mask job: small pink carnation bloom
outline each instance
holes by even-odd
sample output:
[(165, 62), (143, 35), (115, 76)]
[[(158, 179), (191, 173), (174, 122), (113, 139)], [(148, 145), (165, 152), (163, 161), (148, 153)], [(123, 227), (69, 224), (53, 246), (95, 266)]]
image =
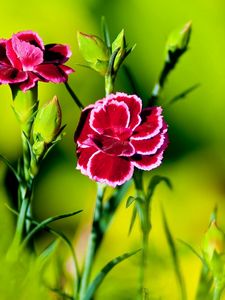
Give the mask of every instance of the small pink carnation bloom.
[(74, 72), (74, 70), (64, 65), (71, 55), (71, 51), (67, 45), (53, 44), (44, 45), (37, 33), (30, 31), (24, 31), (13, 35), (9, 40), (1, 39), (0, 42), (0, 84), (15, 84), (24, 92), (34, 87), (37, 81), (51, 82), (55, 83), (66, 82), (70, 73)]
[(97, 101), (94, 105), (90, 105), (83, 110), (81, 116), (75, 135), (75, 141), (77, 145), (77, 154), (78, 158), (77, 169), (81, 170), (81, 173), (98, 182), (107, 184), (114, 187), (122, 184), (132, 178), (135, 167), (144, 170), (151, 170), (157, 167), (161, 164), (163, 158), (163, 154), (168, 144), (167, 125), (163, 119), (161, 106), (142, 109), (142, 102), (140, 98), (135, 95), (128, 95), (124, 93), (112, 94), (101, 100)]

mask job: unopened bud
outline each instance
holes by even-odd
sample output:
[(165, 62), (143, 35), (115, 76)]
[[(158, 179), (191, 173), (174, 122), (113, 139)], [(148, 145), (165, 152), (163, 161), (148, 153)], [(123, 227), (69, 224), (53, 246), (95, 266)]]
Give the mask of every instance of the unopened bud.
[(27, 133), (26, 130), (28, 126), (29, 129), (29, 125), (32, 121), (32, 118), (36, 109), (38, 104), (37, 99), (37, 86), (32, 89), (31, 89), (26, 92), (21, 91), (19, 88), (16, 88), (12, 86), (11, 89), (12, 89), (13, 99), (13, 108), (17, 118), (21, 125), (24, 131)]
[(60, 105), (56, 96), (54, 98), (41, 108), (38, 111), (34, 121), (33, 128), (33, 132), (34, 148), (38, 146), (38, 148), (42, 148), (43, 147), (43, 143), (45, 144), (49, 144), (53, 142), (56, 138), (61, 128), (61, 110)]
[(190, 39), (192, 28), (192, 23), (190, 20), (185, 26), (174, 31), (170, 34), (166, 44), (166, 55), (168, 58), (168, 55), (172, 53), (179, 52), (179, 56), (180, 55), (187, 50)]
[(206, 233), (205, 234), (203, 242), (203, 252), (206, 259), (206, 260), (210, 262), (212, 259), (215, 252), (217, 255), (221, 255), (225, 253), (225, 235), (223, 231), (219, 228), (218, 227), (215, 220), (212, 220)]

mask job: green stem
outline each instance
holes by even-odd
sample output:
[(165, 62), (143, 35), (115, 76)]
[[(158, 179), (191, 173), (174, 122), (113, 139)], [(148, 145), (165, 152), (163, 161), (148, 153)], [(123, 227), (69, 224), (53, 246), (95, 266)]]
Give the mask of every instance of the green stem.
[(213, 295), (213, 300), (220, 300), (221, 294), (221, 293), (220, 289), (215, 288)]
[(30, 181), (29, 184), (25, 185), (22, 182), (19, 186), (19, 192), (21, 200), (21, 206), (19, 211), (19, 215), (17, 221), (16, 230), (13, 241), (9, 249), (7, 256), (8, 258), (16, 260), (19, 254), (19, 252), (18, 251), (25, 232), (25, 227), (27, 212), (31, 201), (33, 188), (33, 181)]
[(158, 81), (155, 85), (153, 89), (152, 95), (151, 96), (148, 102), (147, 106), (150, 105), (152, 105), (151, 106), (156, 104), (159, 97), (162, 89), (163, 89), (164, 85), (169, 74), (174, 67), (174, 64), (170, 62), (166, 62), (161, 73)]
[[(16, 230), (14, 238), (11, 246), (9, 250), (8, 255), (13, 252), (18, 254), (18, 250), (24, 235), (26, 231), (26, 218), (31, 201), (33, 189), (33, 180), (30, 175), (29, 168), (30, 170), (30, 151), (28, 141), (30, 138), (34, 116), (38, 106), (38, 96), (37, 85), (33, 88), (24, 93), (16, 86), (12, 85), (11, 87), (13, 102), (13, 108), (16, 116), (20, 124), (21, 131), (22, 147), (23, 152), (22, 157), (22, 161), (20, 166), (19, 173), (20, 180), (18, 188), (18, 199), (19, 215), (17, 221)], [(16, 260), (17, 255), (15, 255)]]
[(23, 130), (21, 135), (22, 141), (23, 157), (23, 165), (24, 179), (27, 181), (29, 181), (30, 176), (29, 172), (30, 164), (30, 156), (29, 147), (27, 143), (27, 140), (25, 134), (27, 134), (27, 132), (23, 132)]
[(106, 74), (105, 79), (105, 92), (106, 96), (112, 93), (114, 88), (115, 76), (114, 76), (110, 74)]
[(143, 234), (142, 239), (142, 251), (141, 258), (140, 269), (139, 280), (139, 284), (138, 299), (142, 300), (143, 299), (143, 295), (145, 288), (145, 271), (147, 258), (148, 252), (148, 238), (149, 234)]
[(152, 105), (150, 106), (156, 105), (161, 92), (170, 73), (175, 67), (180, 57), (186, 50), (178, 50), (174, 53), (170, 53), (170, 55), (167, 59), (160, 74), (158, 82), (154, 86), (152, 94), (149, 100), (148, 101), (147, 106)]
[(137, 171), (134, 175), (134, 180), (136, 192), (136, 197), (141, 200), (136, 203), (138, 212), (139, 214), (141, 224), (142, 236), (142, 252), (140, 264), (139, 283), (138, 294), (137, 299), (138, 299), (142, 300), (145, 289), (145, 270), (147, 261), (148, 253), (148, 243), (150, 230), (151, 226), (150, 222), (149, 207), (144, 191), (143, 180), (143, 172), (141, 171)]
[(220, 300), (221, 298), (222, 291), (223, 289), (221, 288), (221, 284), (219, 284), (219, 282), (215, 279), (214, 285), (215, 287), (214, 286), (213, 296), (213, 300)]
[(84, 107), (83, 105), (78, 98), (68, 83), (69, 82), (66, 82), (64, 83), (67, 90), (71, 96), (75, 103), (78, 107), (78, 108), (82, 110)]
[(104, 186), (101, 184), (97, 184), (98, 188), (97, 190), (96, 205), (94, 213), (94, 217), (92, 226), (92, 230), (89, 239), (88, 243), (88, 247), (83, 272), (80, 285), (79, 298), (80, 300), (84, 299), (87, 289), (89, 282), (96, 250), (98, 246), (98, 238), (100, 230), (99, 225), (100, 227), (100, 223), (102, 212), (102, 204), (104, 192)]

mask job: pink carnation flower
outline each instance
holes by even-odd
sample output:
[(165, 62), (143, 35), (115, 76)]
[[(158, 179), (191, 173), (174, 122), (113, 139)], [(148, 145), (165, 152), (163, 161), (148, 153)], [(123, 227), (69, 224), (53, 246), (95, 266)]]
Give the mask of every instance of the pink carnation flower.
[(114, 187), (122, 184), (131, 179), (134, 171), (134, 167), (144, 170), (152, 170), (160, 165), (163, 157), (163, 153), (168, 144), (167, 125), (163, 119), (161, 107), (153, 107), (142, 109), (142, 100), (135, 95), (128, 95), (124, 93), (112, 94), (101, 100), (97, 101), (94, 105), (90, 105), (83, 110), (78, 127), (75, 133), (75, 141), (77, 144), (77, 151), (78, 159), (77, 168), (85, 175), (96, 181), (110, 185)]
[(40, 81), (58, 83), (67, 81), (69, 74), (75, 71), (63, 64), (68, 60), (71, 55), (71, 51), (67, 45), (53, 44), (44, 45), (37, 33), (30, 31), (24, 31), (13, 35), (9, 40), (1, 39), (0, 42), (0, 83), (5, 84), (16, 84), (23, 92), (35, 86), (36, 82)]

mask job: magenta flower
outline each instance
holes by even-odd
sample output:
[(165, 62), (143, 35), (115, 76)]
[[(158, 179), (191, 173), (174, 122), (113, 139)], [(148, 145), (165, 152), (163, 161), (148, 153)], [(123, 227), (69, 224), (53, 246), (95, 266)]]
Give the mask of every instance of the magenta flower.
[(30, 31), (24, 31), (13, 35), (9, 40), (1, 39), (0, 42), (0, 83), (5, 84), (16, 84), (23, 92), (35, 86), (36, 82), (40, 81), (58, 83), (67, 81), (68, 75), (75, 71), (63, 64), (68, 60), (71, 55), (71, 51), (67, 45), (53, 44), (44, 45), (37, 33)]
[(77, 144), (77, 150), (78, 160), (77, 167), (83, 174), (88, 176), (93, 180), (113, 186), (120, 185), (132, 178), (134, 167), (144, 170), (150, 170), (158, 167), (161, 163), (163, 157), (163, 153), (168, 144), (167, 125), (163, 119), (161, 107), (155, 107), (147, 108), (142, 110), (142, 100), (135, 95), (128, 95), (124, 93), (112, 94), (101, 100), (97, 101), (94, 105), (90, 105), (83, 110), (75, 135), (75, 141)]

